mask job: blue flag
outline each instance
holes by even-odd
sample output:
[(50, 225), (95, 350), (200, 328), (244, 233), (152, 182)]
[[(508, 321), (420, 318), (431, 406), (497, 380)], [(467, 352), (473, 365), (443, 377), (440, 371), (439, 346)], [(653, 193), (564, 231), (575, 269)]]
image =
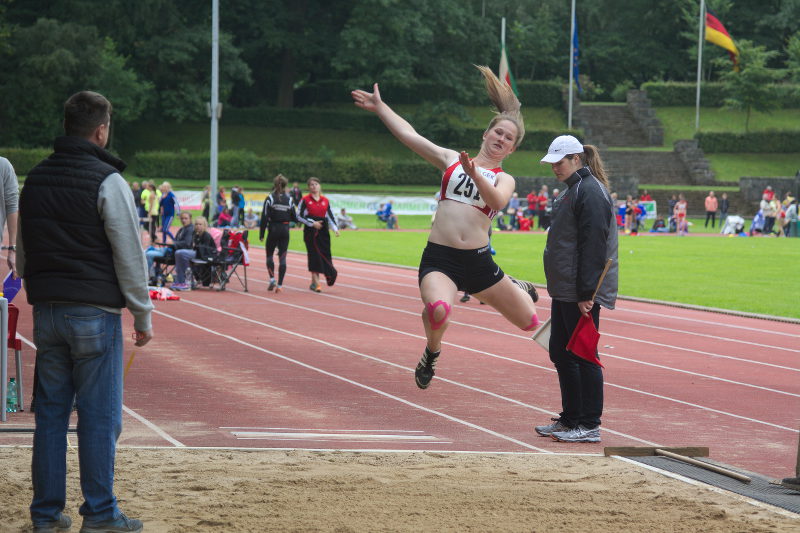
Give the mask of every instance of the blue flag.
[(579, 93), (583, 93), (579, 80), (579, 49), (578, 32), (577, 15), (574, 21), (574, 32), (572, 37), (573, 45), (573, 54), (572, 61), (573, 77), (577, 87)]

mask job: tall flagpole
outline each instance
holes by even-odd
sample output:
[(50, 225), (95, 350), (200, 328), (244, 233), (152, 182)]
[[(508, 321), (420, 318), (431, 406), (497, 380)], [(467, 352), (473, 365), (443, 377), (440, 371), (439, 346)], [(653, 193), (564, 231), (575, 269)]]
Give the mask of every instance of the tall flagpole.
[(219, 84), (219, 0), (212, 0), (212, 59), (211, 82), (211, 98), (209, 108), (211, 123), (210, 154), (210, 177), (209, 206), (209, 217), (213, 217), (214, 212), (217, 208), (216, 203), (217, 181), (218, 175), (218, 134), (219, 104), (218, 100)]
[(695, 130), (699, 132), (700, 118), (700, 109), (701, 87), (702, 65), (703, 36), (705, 24), (705, 0), (701, 0), (700, 5), (699, 30), (698, 43), (698, 56), (697, 75), (696, 98), (696, 111)]
[(568, 106), (568, 129), (572, 130), (573, 102), (573, 81), (574, 77), (573, 75), (574, 69), (573, 65), (574, 59), (574, 42), (575, 20), (576, 0), (572, 0), (571, 7), (571, 17), (569, 41), (570, 41), (569, 68)]
[[(501, 53), (505, 50), (505, 46), (506, 26), (506, 21), (505, 17), (501, 17)], [(510, 64), (509, 67), (510, 69)]]

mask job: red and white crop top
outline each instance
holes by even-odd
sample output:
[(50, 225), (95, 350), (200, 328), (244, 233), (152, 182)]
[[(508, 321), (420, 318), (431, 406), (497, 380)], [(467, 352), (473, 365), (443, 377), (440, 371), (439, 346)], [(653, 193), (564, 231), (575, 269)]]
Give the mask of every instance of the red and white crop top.
[[(497, 211), (488, 207), (480, 196), (478, 188), (471, 178), (464, 170), (457, 158), (445, 171), (443, 175), (440, 193), (440, 201), (447, 199), (471, 205), (482, 212), (491, 220), (496, 216)], [(501, 173), (503, 168), (487, 169), (477, 167), (478, 173), (493, 186), (496, 186), (497, 174)]]

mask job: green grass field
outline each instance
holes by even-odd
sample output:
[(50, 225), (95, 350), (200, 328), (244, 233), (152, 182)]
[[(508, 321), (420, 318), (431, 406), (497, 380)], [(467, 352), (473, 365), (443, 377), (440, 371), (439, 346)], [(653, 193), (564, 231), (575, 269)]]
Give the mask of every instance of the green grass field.
[[(800, 290), (800, 277), (790, 272), (800, 253), (800, 239), (756, 237), (752, 238), (706, 236), (646, 235), (620, 236), (619, 246), (620, 278), (619, 294), (623, 295), (800, 319), (800, 310), (796, 304)], [(342, 230), (339, 238), (332, 238), (334, 256), (381, 262), (416, 267), (427, 239), (427, 232)], [(538, 283), (544, 283), (542, 254), (546, 239), (546, 233), (495, 232), (491, 241), (497, 252), (496, 260), (507, 274)], [(401, 216), (400, 221), (402, 229), (429, 228), (429, 217)], [(292, 233), (290, 249), (305, 252), (301, 231), (295, 229)], [(366, 215), (354, 217), (361, 228), (376, 228), (374, 217)], [(702, 221), (692, 219), (699, 233)]]

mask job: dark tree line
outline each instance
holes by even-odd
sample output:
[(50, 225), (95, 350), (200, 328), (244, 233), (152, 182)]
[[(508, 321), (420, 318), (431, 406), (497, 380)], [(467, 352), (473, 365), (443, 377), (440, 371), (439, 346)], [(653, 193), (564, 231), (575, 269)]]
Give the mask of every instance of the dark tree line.
[[(507, 18), (507, 46), (512, 70), (518, 79), (563, 80), (568, 76), (569, 1), (555, 0), (220, 0), (220, 93), (223, 103), (239, 107), (266, 105), (293, 107), (295, 89), (324, 80), (338, 79), (363, 87), (375, 81), (399, 87), (412, 87), (418, 82), (434, 83), (455, 95), (461, 94), (473, 73), (470, 64), (487, 64), (496, 68), (499, 58), (500, 17)], [(205, 119), (210, 83), (211, 0), (0, 0), (0, 145), (45, 145), (57, 131), (61, 104), (69, 93), (89, 87), (105, 93), (116, 103), (116, 122), (139, 119), (177, 121)], [(636, 86), (648, 80), (693, 81), (696, 70), (698, 0), (578, 0), (582, 82), (596, 96), (609, 96), (617, 87)], [(746, 39), (776, 53), (770, 57), (770, 68), (788, 67), (795, 77), (800, 63), (800, 0), (708, 0), (735, 39)], [(706, 45), (705, 78), (717, 80), (727, 67), (713, 60), (726, 57), (724, 50)]]

